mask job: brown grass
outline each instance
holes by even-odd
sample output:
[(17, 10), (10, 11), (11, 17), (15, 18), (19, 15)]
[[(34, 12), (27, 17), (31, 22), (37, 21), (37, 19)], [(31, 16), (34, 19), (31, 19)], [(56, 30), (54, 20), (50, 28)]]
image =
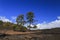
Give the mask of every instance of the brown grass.
[(0, 30), (0, 33), (3, 33), (11, 35), (23, 34), (30, 34), (35, 32), (19, 32), (11, 30)]

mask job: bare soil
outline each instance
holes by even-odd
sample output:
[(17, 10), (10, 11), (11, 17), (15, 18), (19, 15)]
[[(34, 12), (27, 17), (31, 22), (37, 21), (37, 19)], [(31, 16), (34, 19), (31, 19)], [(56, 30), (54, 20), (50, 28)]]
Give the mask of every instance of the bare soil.
[(8, 31), (4, 30), (5, 31), (1, 30), (0, 29), (0, 33), (2, 33), (9, 34), (9, 35), (1, 38), (0, 36), (0, 40), (60, 40), (60, 34), (49, 34), (47, 33), (48, 34), (42, 33), (40, 32), (42, 31), (35, 31), (23, 32), (19, 32), (11, 30), (6, 30)]

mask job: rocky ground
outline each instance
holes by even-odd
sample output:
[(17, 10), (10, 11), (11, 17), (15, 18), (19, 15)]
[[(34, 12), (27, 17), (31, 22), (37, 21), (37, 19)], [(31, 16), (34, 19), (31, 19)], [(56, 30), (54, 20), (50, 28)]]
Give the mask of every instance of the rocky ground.
[(0, 40), (60, 40), (60, 34), (27, 34), (25, 35), (8, 35), (4, 37), (0, 37)]
[[(40, 31), (36, 31), (24, 32), (15, 32), (9, 31), (11, 32), (7, 31), (5, 36), (1, 36), (0, 34), (0, 40), (60, 40), (60, 31), (58, 32), (50, 30), (49, 31), (45, 30), (47, 31), (43, 30), (44, 31), (38, 30)], [(3, 33), (3, 32), (2, 31), (2, 33)], [(8, 34), (8, 35), (7, 36), (7, 34)]]

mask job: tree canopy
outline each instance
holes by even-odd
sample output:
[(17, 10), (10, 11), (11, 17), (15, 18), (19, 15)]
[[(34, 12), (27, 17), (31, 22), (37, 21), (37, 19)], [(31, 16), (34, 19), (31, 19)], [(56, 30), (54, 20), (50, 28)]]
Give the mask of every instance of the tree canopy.
[(23, 25), (24, 23), (24, 15), (22, 14), (18, 16), (16, 20), (16, 21), (18, 25)]
[[(35, 17), (33, 12), (29, 12), (27, 13), (26, 14), (25, 18), (23, 14), (18, 15), (16, 19), (17, 24), (12, 23), (8, 22), (4, 22), (0, 20), (0, 26), (2, 29), (6, 28), (7, 29), (8, 28), (9, 29), (21, 31), (26, 31), (28, 27), (30, 31), (30, 28), (37, 28), (36, 24), (34, 27), (30, 27), (32, 26), (30, 25), (34, 23), (34, 17)], [(30, 24), (26, 27), (23, 25), (26, 24), (28, 23)]]
[(34, 13), (33, 12), (29, 12), (26, 14), (27, 22), (29, 22), (30, 24), (33, 23), (34, 19)]

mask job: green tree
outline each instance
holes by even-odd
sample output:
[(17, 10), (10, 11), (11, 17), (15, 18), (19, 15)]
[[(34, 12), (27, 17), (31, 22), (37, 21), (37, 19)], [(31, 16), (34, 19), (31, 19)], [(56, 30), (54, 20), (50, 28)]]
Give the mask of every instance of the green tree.
[(18, 25), (14, 24), (13, 25), (13, 29), (15, 32), (18, 28)]
[(2, 19), (1, 21), (0, 19), (0, 25), (4, 24), (3, 23)]
[(20, 25), (24, 25), (24, 15), (22, 14), (18, 16), (16, 20), (17, 24)]
[(37, 26), (35, 24), (33, 28), (37, 28)]
[(11, 23), (9, 22), (5, 22), (3, 25), (4, 29), (8, 30), (9, 29), (11, 28)]
[(3, 29), (3, 22), (4, 21), (0, 20), (0, 29)]
[(29, 22), (29, 26), (28, 26), (30, 30), (31, 25), (30, 27), (30, 25), (34, 22), (34, 13), (32, 12), (28, 12), (26, 16), (27, 16), (26, 19), (27, 17), (27, 22)]
[(25, 24), (24, 15), (22, 14), (18, 16), (16, 20), (18, 27), (16, 28), (20, 31), (24, 31), (25, 27), (23, 25)]

